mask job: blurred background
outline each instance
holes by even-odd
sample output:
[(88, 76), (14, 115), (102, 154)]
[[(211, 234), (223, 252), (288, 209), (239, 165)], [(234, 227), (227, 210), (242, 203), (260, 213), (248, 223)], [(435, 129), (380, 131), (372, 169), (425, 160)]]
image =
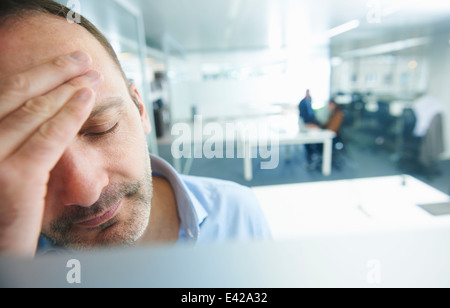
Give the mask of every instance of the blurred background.
[(439, 0), (315, 0), (105, 0), (89, 1), (59, 1), (80, 12), (100, 28), (112, 43), (129, 78), (136, 83), (146, 101), (154, 127), (149, 143), (150, 150), (173, 164), (171, 128), (175, 123), (190, 123), (195, 115), (201, 115), (204, 122), (212, 121), (222, 123), (239, 120), (284, 115), (299, 119), (299, 104), (309, 88), (314, 115), (320, 123), (325, 124), (331, 114), (328, 105), (330, 100), (335, 100), (344, 117), (338, 128), (339, 141), (335, 142), (331, 175), (324, 176), (319, 168), (308, 168), (304, 145), (279, 146), (280, 165), (274, 170), (260, 170), (258, 157), (253, 160), (253, 179), (245, 180), (241, 159), (196, 159), (186, 162), (187, 168), (179, 168), (181, 172), (230, 180), (252, 187), (260, 186), (410, 174), (445, 193), (450, 193), (450, 92), (447, 87), (450, 83), (450, 2)]

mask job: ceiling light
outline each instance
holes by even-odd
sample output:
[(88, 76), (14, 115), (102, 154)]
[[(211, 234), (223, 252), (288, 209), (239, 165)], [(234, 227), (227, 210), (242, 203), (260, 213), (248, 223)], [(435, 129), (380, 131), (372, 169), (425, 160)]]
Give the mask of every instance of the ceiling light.
[(414, 60), (412, 62), (411, 60), (408, 64), (409, 69), (410, 69), (412, 70), (417, 68), (418, 66), (418, 62)]
[(383, 54), (387, 54), (415, 47), (422, 46), (426, 45), (430, 43), (430, 37), (418, 37), (420, 38), (415, 38), (398, 41), (386, 43), (366, 48), (356, 49), (342, 53), (340, 56), (344, 58), (363, 57), (378, 55)]
[(331, 60), (331, 65), (334, 67), (340, 66), (343, 62), (343, 59), (340, 57), (332, 57)]
[(351, 21), (346, 23), (331, 29), (328, 32), (330, 38), (337, 36), (352, 30), (358, 28), (360, 25), (360, 21), (358, 20), (353, 20)]

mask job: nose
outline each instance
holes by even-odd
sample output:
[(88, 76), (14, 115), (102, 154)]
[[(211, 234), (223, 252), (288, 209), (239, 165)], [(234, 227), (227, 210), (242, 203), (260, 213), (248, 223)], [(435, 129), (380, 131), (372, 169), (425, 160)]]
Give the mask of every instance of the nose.
[(88, 150), (74, 147), (67, 149), (52, 172), (50, 180), (51, 184), (55, 190), (58, 195), (58, 199), (66, 206), (74, 206), (89, 207), (99, 200), (103, 190), (108, 186), (109, 178), (107, 173), (98, 154), (93, 151), (89, 152)]

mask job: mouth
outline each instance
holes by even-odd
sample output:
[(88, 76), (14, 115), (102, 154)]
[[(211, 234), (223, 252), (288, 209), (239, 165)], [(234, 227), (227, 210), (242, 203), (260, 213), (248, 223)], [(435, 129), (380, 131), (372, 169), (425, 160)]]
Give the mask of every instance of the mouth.
[(87, 228), (94, 228), (106, 223), (107, 222), (113, 218), (118, 211), (122, 203), (122, 200), (115, 205), (109, 209), (105, 212), (101, 213), (94, 217), (89, 218), (80, 222), (76, 223), (76, 225)]

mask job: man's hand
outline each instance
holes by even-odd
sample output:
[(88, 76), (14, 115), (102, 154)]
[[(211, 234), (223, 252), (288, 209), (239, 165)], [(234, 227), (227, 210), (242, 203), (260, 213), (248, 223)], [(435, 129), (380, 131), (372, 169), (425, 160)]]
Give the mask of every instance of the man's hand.
[(47, 189), (50, 173), (57, 163), (88, 117), (93, 107), (96, 94), (103, 78), (98, 72), (89, 70), (92, 61), (89, 55), (84, 52), (78, 51), (71, 55), (59, 57), (22, 73), (0, 80), (0, 253), (27, 256), (34, 256), (41, 230)]

